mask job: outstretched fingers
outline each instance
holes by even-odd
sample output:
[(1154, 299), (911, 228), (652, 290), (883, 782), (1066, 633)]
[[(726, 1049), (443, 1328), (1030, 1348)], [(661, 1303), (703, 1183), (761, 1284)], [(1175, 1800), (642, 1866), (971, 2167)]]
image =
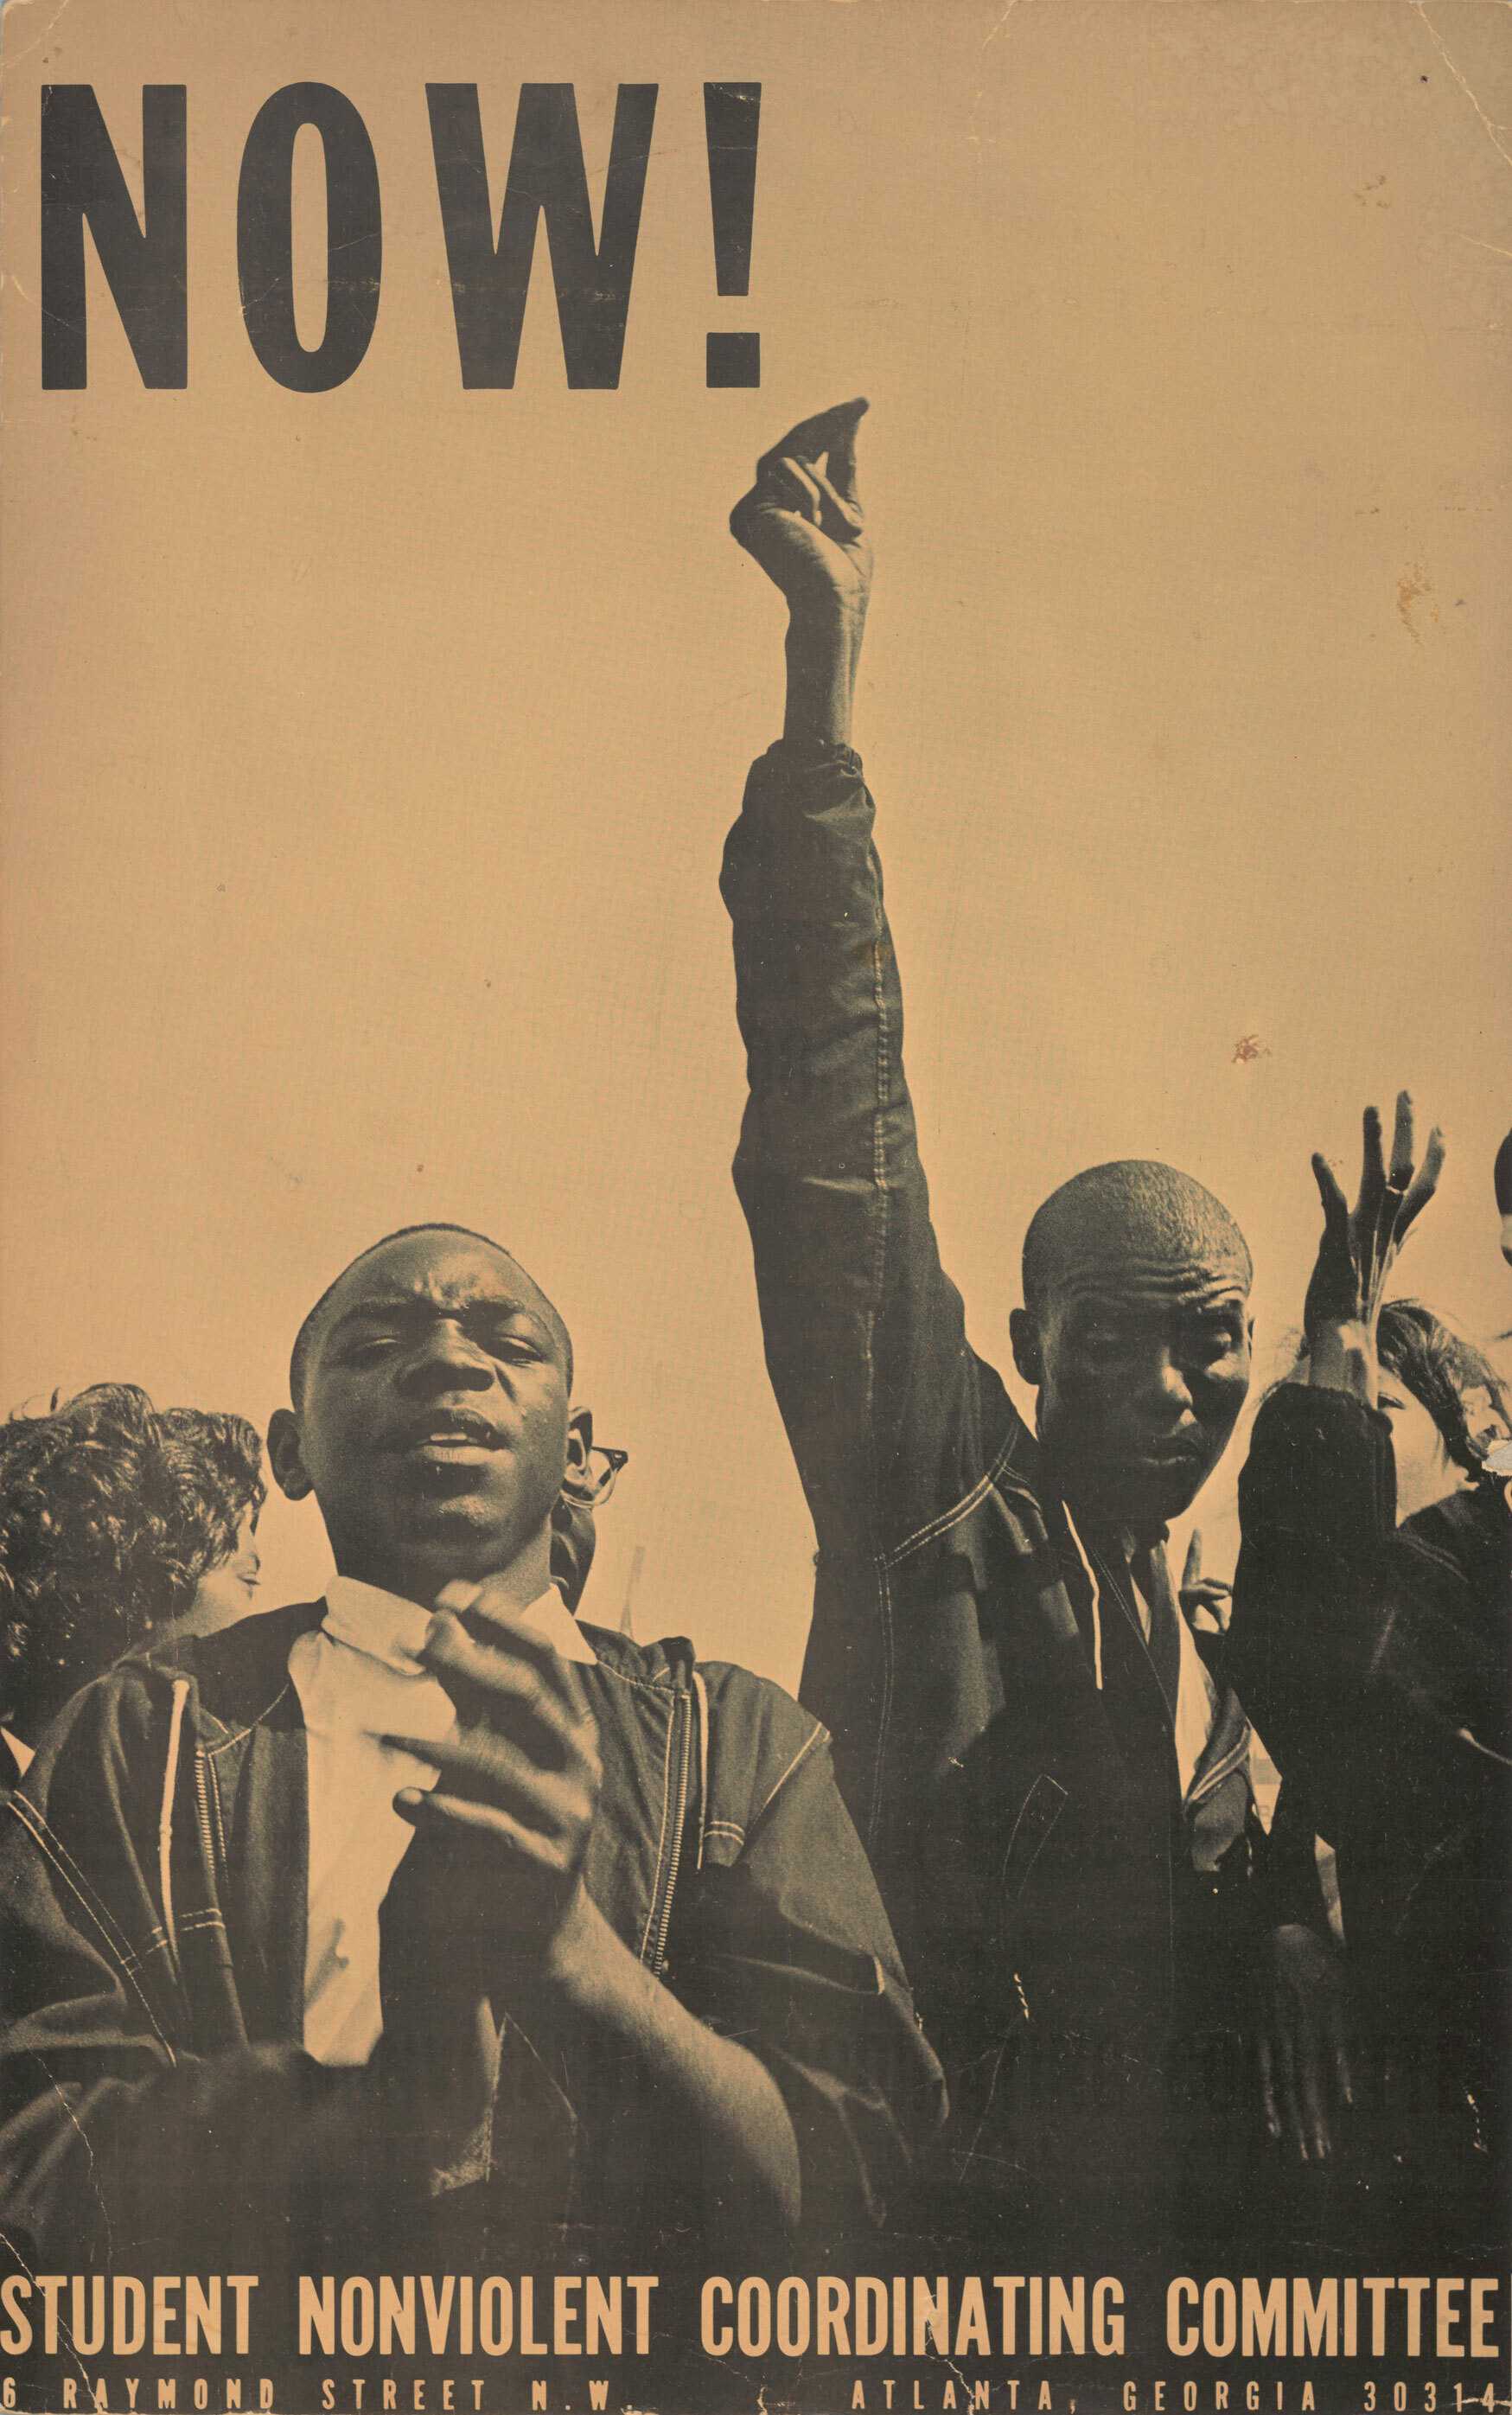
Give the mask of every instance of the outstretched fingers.
[(1409, 1092), (1401, 1090), (1397, 1097), (1389, 1179), (1389, 1188), (1405, 1192), (1412, 1180), (1415, 1159), (1415, 1134), (1413, 1102)]
[(1385, 1168), (1380, 1111), (1372, 1105), (1365, 1107), (1362, 1118), (1362, 1152), (1360, 1183), (1355, 1213), (1355, 1231), (1363, 1268), (1371, 1252), (1379, 1210), (1385, 1187)]
[(1321, 1152), (1314, 1152), (1310, 1161), (1324, 1212), (1325, 1238), (1331, 1242), (1348, 1247), (1350, 1234), (1350, 1212), (1347, 1200), (1332, 1165)]
[(1311, 1163), (1323, 1210), (1324, 1227), (1305, 1304), (1305, 1324), (1310, 1341), (1322, 1326), (1354, 1321), (1359, 1315), (1359, 1282), (1356, 1251), (1356, 1224), (1333, 1167), (1321, 1153), (1313, 1153)]
[(1445, 1158), (1445, 1145), (1441, 1130), (1434, 1126), (1426, 1147), (1422, 1164), (1408, 1189), (1397, 1224), (1399, 1241), (1434, 1195)]
[(1389, 1175), (1384, 1184), (1376, 1217), (1367, 1297), (1372, 1304), (1411, 1225), (1434, 1195), (1445, 1155), (1442, 1132), (1436, 1126), (1430, 1134), (1421, 1166), (1415, 1169), (1415, 1132), (1412, 1097), (1405, 1089), (1397, 1098)]
[(1420, 1166), (1415, 1168), (1415, 1130), (1412, 1097), (1405, 1089), (1397, 1097), (1388, 1168), (1380, 1113), (1371, 1105), (1363, 1114), (1361, 1175), (1357, 1199), (1350, 1210), (1334, 1170), (1319, 1153), (1311, 1161), (1324, 1212), (1325, 1229), (1309, 1291), (1307, 1315), (1310, 1335), (1321, 1323), (1362, 1321), (1373, 1330), (1385, 1281), (1408, 1231), (1435, 1192), (1445, 1158), (1444, 1137), (1436, 1127), (1430, 1133)]
[(1367, 1110), (1366, 1174), (1362, 1178), (1359, 1211), (1358, 1251), (1363, 1298), (1369, 1312), (1375, 1304), (1394, 1252), (1396, 1228), (1412, 1168), (1413, 1112), (1410, 1095), (1403, 1090), (1397, 1098), (1389, 1176), (1385, 1165), (1382, 1122), (1376, 1109)]

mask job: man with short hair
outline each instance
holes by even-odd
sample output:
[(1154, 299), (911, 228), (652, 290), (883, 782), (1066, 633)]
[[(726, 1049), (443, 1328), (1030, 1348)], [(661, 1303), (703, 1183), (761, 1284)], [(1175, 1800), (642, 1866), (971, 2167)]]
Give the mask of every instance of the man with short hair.
[[(1038, 1394), (1038, 1433), (1025, 1428), (996, 1372), (968, 1345), (961, 1297), (941, 1268), (904, 1069), (901, 989), (850, 714), (873, 564), (854, 470), (861, 401), (802, 422), (765, 457), (730, 525), (789, 608), (784, 738), (754, 766), (723, 867), (751, 1089), (734, 1173), (754, 1246), (768, 1363), (816, 1522), (820, 1557), (802, 1696), (834, 1732), (837, 1773), (878, 1873), (952, 2095), (953, 2218), (971, 2225), (994, 2197), (1032, 2204), (1034, 2220), (1108, 2240), (1121, 2212), (1146, 2233), (1167, 2180), (1186, 2211), (1232, 2195), (1250, 2144), (1235, 2067), (1264, 1961), (1278, 1956), (1285, 2002), (1309, 2003), (1325, 1950), (1301, 1921), (1278, 1921), (1248, 1775), (1249, 1722), (1183, 1618), (1165, 1559), (1167, 1523), (1190, 1507), (1230, 1439), (1250, 1378), (1250, 1252), (1229, 1211), (1191, 1177), (1143, 1160), (1096, 1166), (1065, 1184), (1033, 1215), (1024, 1245), (1024, 1300), (1010, 1328), (1016, 1369)], [(1310, 2017), (1287, 2027), (1283, 2106), (1302, 2152), (1326, 2145), (1315, 2068), (1325, 2040)]]
[(79, 1696), (9, 1810), (0, 1882), (5, 2012), (0, 2223), (14, 2252), (46, 2270), (209, 2271), (441, 2270), (585, 2252), (589, 2270), (654, 2272), (690, 2240), (727, 2269), (877, 2216), (938, 2111), (938, 2069), (921, 2039), (866, 1862), (834, 1787), (824, 1731), (774, 1686), (672, 1640), (651, 1645), (576, 1623), (549, 1581), (555, 1514), (564, 1493), (582, 1510), (596, 1492), (589, 1414), (573, 1406), (571, 1341), (546, 1293), (496, 1242), (454, 1226), (394, 1234), (351, 1263), (306, 1318), (268, 1444), (282, 1491), (318, 1499), (337, 1568), (323, 1601), (295, 1606), (119, 1668)]

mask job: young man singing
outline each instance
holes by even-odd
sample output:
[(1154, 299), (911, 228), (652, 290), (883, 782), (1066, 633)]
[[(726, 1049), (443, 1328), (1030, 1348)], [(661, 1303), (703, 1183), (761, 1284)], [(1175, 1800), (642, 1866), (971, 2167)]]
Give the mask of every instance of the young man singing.
[(549, 1579), (554, 1510), (591, 1497), (590, 1418), (572, 1405), (572, 1344), (557, 1309), (509, 1253), (481, 1235), (435, 1224), (388, 1237), (352, 1261), (309, 1312), (293, 1348), (291, 1405), (273, 1418), (269, 1454), (283, 1492), (318, 1500), (337, 1568), (325, 1597), (118, 1668), (77, 1698), (7, 1812), (3, 1867), (3, 2228), (17, 2257), (46, 2271), (198, 2271), (432, 2270), (577, 2255), (605, 2271), (622, 2244), (644, 2273), (689, 2241), (726, 2272), (878, 2215), (938, 2109), (938, 2069), (921, 2039), (867, 1863), (835, 1789), (824, 1731), (774, 1686), (672, 1640), (649, 1646), (575, 1622)]

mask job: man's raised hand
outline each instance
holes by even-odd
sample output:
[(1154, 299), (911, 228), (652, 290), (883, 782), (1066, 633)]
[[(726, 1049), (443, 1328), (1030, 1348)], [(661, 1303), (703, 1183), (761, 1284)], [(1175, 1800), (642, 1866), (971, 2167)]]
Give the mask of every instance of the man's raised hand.
[(872, 576), (872, 553), (857, 488), (855, 438), (868, 402), (859, 397), (799, 422), (759, 459), (755, 483), (731, 512), (730, 530), (788, 602), (787, 691), (785, 739), (830, 745), (849, 743), (850, 713)]
[(1420, 1167), (1415, 1162), (1413, 1103), (1405, 1090), (1398, 1096), (1389, 1171), (1385, 1162), (1380, 1113), (1372, 1105), (1364, 1111), (1361, 1180), (1355, 1208), (1351, 1209), (1334, 1170), (1321, 1154), (1313, 1155), (1312, 1167), (1324, 1209), (1325, 1226), (1307, 1296), (1305, 1321), (1310, 1346), (1315, 1344), (1324, 1328), (1361, 1327), (1371, 1345), (1386, 1277), (1413, 1223), (1433, 1196), (1445, 1159), (1445, 1143), (1437, 1127), (1430, 1134)]
[(863, 617), (871, 578), (871, 550), (857, 490), (856, 444), (858, 426), (869, 404), (860, 397), (808, 417), (787, 431), (758, 461), (755, 482), (731, 513), (730, 532), (779, 587), (794, 614), (819, 614), (828, 608)]

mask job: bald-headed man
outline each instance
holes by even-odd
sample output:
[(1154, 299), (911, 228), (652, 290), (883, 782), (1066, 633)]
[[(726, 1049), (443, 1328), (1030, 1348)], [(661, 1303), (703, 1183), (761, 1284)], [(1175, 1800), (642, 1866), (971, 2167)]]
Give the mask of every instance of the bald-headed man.
[[(1167, 1522), (1188, 1508), (1227, 1446), (1249, 1385), (1250, 1256), (1235, 1219), (1197, 1180), (1158, 1162), (1115, 1162), (1076, 1176), (1033, 1214), (1023, 1245), (1023, 1304), (1010, 1320), (1014, 1365), (1038, 1397), (1037, 1432), (1026, 1430), (996, 1371), (967, 1343), (962, 1298), (940, 1267), (904, 1067), (901, 990), (850, 712), (873, 565), (855, 473), (859, 402), (803, 422), (765, 457), (730, 525), (789, 608), (784, 738), (754, 767), (724, 863), (751, 1088), (735, 1171), (754, 1245), (768, 1362), (818, 1534), (816, 1609), (801, 1692), (833, 1732), (839, 1779), (873, 1856), (951, 2089), (955, 2219), (989, 2196), (1020, 2199), (1039, 2224), (1147, 2227), (1156, 2182), (1168, 2179), (1188, 2212), (1237, 2188), (1262, 2092), (1237, 2086), (1250, 2003), (1274, 1952), (1294, 2002), (1322, 1977), (1324, 1947), (1299, 1922), (1278, 1923), (1248, 1776), (1249, 1724), (1183, 1618), (1165, 1557)], [(1000, 1087), (989, 1049), (981, 1086)]]
[(574, 1621), (550, 1580), (557, 1505), (592, 1497), (591, 1424), (574, 1402), (571, 1342), (560, 1313), (528, 1272), (486, 1236), (430, 1225), (386, 1238), (347, 1267), (305, 1320), (268, 1445), (282, 1491), (318, 1500), (337, 1567), (324, 1597), (119, 1668), (77, 1699), (8, 1808), (0, 1873), (3, 2035), (0, 2230), (29, 2268), (145, 2272), (289, 2271), (511, 2269), (521, 2255), (601, 2272), (673, 2270), (680, 2240), (728, 2270), (877, 2216), (938, 2110), (938, 2069), (921, 2037), (870, 1871), (834, 1786), (824, 1731), (774, 1686), (670, 1640), (651, 1645)]

